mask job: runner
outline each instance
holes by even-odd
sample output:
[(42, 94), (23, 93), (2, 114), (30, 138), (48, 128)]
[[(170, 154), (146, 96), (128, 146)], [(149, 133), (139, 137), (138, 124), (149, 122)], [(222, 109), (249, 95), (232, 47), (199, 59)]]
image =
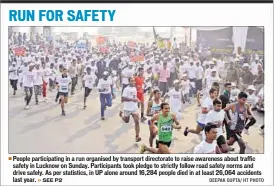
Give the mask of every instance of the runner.
[(86, 100), (92, 90), (93, 86), (95, 82), (94, 76), (91, 72), (91, 68), (89, 67), (87, 67), (86, 72), (87, 70), (87, 74), (83, 77), (83, 80), (85, 84), (84, 99), (84, 105), (83, 109), (86, 109), (87, 105), (86, 104)]
[(56, 81), (58, 92), (58, 94), (60, 98), (61, 108), (62, 112), (62, 116), (66, 116), (65, 109), (64, 111), (65, 103), (69, 102), (68, 101), (69, 86), (71, 83), (71, 79), (68, 75), (68, 70), (65, 68), (63, 68), (62, 75), (58, 77)]
[(246, 103), (247, 98), (247, 94), (243, 92), (240, 92), (238, 96), (238, 100), (237, 103), (234, 103), (227, 106), (224, 110), (229, 111), (229, 113), (231, 118), (228, 122), (230, 126), (231, 133), (230, 138), (229, 138), (227, 143), (231, 146), (237, 141), (240, 148), (240, 154), (245, 154), (246, 145), (242, 138), (242, 131), (244, 130), (246, 119), (251, 117), (253, 115), (248, 115), (249, 106)]
[(141, 106), (141, 122), (143, 122), (147, 119), (146, 118), (144, 115), (144, 70), (141, 66), (138, 70), (138, 76), (135, 77), (135, 81), (137, 92), (137, 97), (140, 102), (139, 102)]
[(190, 129), (187, 127), (185, 128), (184, 135), (187, 136), (189, 132), (190, 133), (198, 134), (204, 129), (205, 125), (206, 116), (209, 111), (213, 109), (213, 101), (217, 96), (217, 90), (213, 88), (211, 88), (209, 92), (209, 97), (208, 97), (203, 101), (202, 105), (201, 112), (198, 116), (197, 124), (196, 129)]
[(173, 84), (174, 84), (174, 89), (172, 89), (165, 95), (163, 100), (165, 101), (168, 97), (169, 99), (169, 103), (172, 114), (173, 112), (176, 116), (176, 118), (182, 118), (182, 102), (183, 98), (182, 91), (180, 89), (180, 82), (179, 80), (175, 80)]
[(34, 80), (34, 91), (36, 104), (37, 106), (39, 102), (38, 97), (39, 96), (40, 96), (42, 92), (43, 80), (43, 72), (40, 68), (40, 63), (39, 63), (37, 64), (36, 64), (34, 72), (35, 73)]
[(16, 67), (16, 62), (12, 62), (12, 66), (9, 67), (9, 75), (10, 85), (12, 86), (13, 90), (13, 95), (16, 95), (17, 88), (18, 78), (18, 67)]
[[(161, 94), (160, 90), (156, 89), (153, 92), (153, 99), (148, 102), (147, 112), (147, 116), (150, 117), (152, 117), (159, 112), (160, 112), (161, 108), (161, 102), (162, 104), (161, 98)], [(157, 122), (155, 122), (153, 126), (151, 123), (151, 120), (148, 120), (148, 122), (150, 133), (149, 141), (150, 147), (153, 147), (153, 141), (157, 134), (158, 130), (157, 126)]]
[(105, 111), (107, 108), (112, 106), (112, 100), (113, 92), (112, 83), (113, 85), (111, 78), (109, 77), (109, 73), (106, 71), (103, 72), (103, 76), (100, 80), (99, 78), (98, 87), (100, 93), (100, 97), (101, 111), (101, 120), (105, 120)]
[[(55, 83), (56, 83), (58, 79), (63, 73), (63, 69), (64, 69), (63, 65), (59, 65), (59, 72), (57, 72), (55, 79)], [(59, 92), (57, 88), (56, 99), (55, 97), (55, 102), (57, 102), (58, 100), (59, 98), (59, 104), (61, 103), (61, 99), (60, 101), (59, 96)]]
[(222, 153), (216, 142), (217, 136), (218, 130), (217, 132), (217, 127), (215, 124), (211, 123), (207, 123), (204, 129), (205, 133), (205, 138), (201, 143), (196, 146), (193, 153), (196, 154), (220, 154)]
[(206, 116), (205, 123), (212, 123), (216, 125), (217, 127), (217, 144), (222, 152), (223, 153), (227, 153), (229, 150), (229, 148), (226, 142), (226, 140), (224, 136), (224, 131), (225, 131), (223, 122), (225, 118), (227, 122), (228, 120), (226, 114), (224, 110), (222, 110), (222, 101), (218, 98), (217, 98), (213, 101), (213, 105), (214, 109), (208, 112)]
[(141, 141), (140, 132), (139, 118), (138, 111), (138, 104), (139, 100), (137, 98), (137, 92), (135, 82), (135, 78), (131, 77), (129, 80), (130, 84), (124, 90), (122, 94), (122, 100), (124, 108), (123, 109), (123, 113), (120, 112), (120, 116), (123, 120), (125, 123), (129, 123), (130, 116), (132, 116), (134, 120), (135, 126), (135, 134), (136, 132), (135, 141), (137, 142)]
[(24, 72), (23, 73), (23, 85), (25, 94), (25, 98), (26, 104), (25, 109), (29, 109), (29, 104), (31, 100), (33, 93), (33, 86), (35, 74), (33, 71), (35, 64), (33, 63), (32, 62), (29, 66), (29, 70)]
[(169, 154), (171, 153), (169, 149), (170, 146), (172, 141), (173, 135), (173, 128), (176, 129), (181, 129), (181, 126), (178, 121), (175, 114), (170, 113), (170, 108), (168, 103), (161, 103), (161, 109), (162, 113), (156, 114), (152, 117), (150, 125), (155, 125), (155, 121), (156, 122), (159, 129), (158, 131), (158, 135), (156, 141), (156, 149), (152, 147), (147, 147), (144, 143), (141, 147), (141, 152), (139, 153), (143, 153), (147, 151), (156, 154)]

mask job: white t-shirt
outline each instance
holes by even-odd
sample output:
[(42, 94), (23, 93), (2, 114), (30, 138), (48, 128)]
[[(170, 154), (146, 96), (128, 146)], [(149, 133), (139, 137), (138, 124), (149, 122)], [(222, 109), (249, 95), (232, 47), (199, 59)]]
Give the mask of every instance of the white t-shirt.
[(42, 85), (43, 84), (43, 80), (42, 77), (43, 73), (42, 70), (38, 69), (40, 70), (34, 70), (35, 75), (34, 78), (34, 85)]
[(105, 81), (103, 78), (99, 79), (98, 85), (98, 89), (104, 90), (105, 91), (99, 93), (106, 94), (110, 94), (111, 92), (111, 88), (112, 82), (111, 78), (109, 78), (106, 80)]
[(258, 75), (258, 65), (260, 65), (255, 62), (252, 62), (251, 65), (251, 71), (253, 75)]
[(16, 65), (15, 67), (11, 66), (9, 67), (9, 71), (13, 71), (14, 72), (9, 72), (9, 79), (12, 80), (17, 80), (18, 78), (17, 69)]
[(49, 81), (49, 77), (50, 77), (52, 72), (50, 68), (46, 67), (45, 69), (42, 69), (43, 74), (43, 78), (46, 83), (50, 82)]
[(195, 67), (197, 68), (196, 75), (197, 80), (203, 79), (203, 69), (200, 65), (199, 67)]
[(33, 87), (35, 73), (32, 71), (33, 72), (27, 71), (23, 73), (23, 86), (26, 87)]
[(93, 87), (94, 82), (94, 78), (93, 74), (88, 75), (87, 73), (83, 78), (83, 79), (85, 82), (85, 87), (89, 88), (90, 89), (94, 88)]
[(252, 106), (253, 108), (255, 106), (259, 99), (253, 92), (253, 94), (249, 94), (248, 91), (246, 94), (248, 95), (247, 100), (246, 102)]
[[(213, 109), (213, 100), (209, 97), (208, 97), (203, 100), (201, 108), (207, 108), (207, 110)], [(206, 123), (205, 119), (206, 121), (206, 116), (207, 114), (200, 113), (198, 116), (198, 120), (197, 121), (202, 124), (206, 124), (205, 121)]]
[[(137, 91), (136, 87), (127, 86), (124, 90), (122, 96), (122, 97), (132, 99), (137, 99)], [(138, 106), (137, 102), (129, 101), (131, 102), (123, 102), (124, 108), (124, 110), (129, 111), (134, 111), (138, 110)]]
[(59, 92), (66, 93), (69, 91), (69, 85), (71, 82), (71, 78), (68, 76), (64, 78), (61, 76), (63, 75), (59, 76), (56, 80), (59, 86)]
[(196, 77), (196, 73), (197, 69), (195, 65), (191, 65), (193, 66), (189, 65), (187, 69), (189, 79), (195, 79)]
[(220, 82), (220, 78), (216, 77), (218, 76), (212, 77), (213, 76), (208, 76), (206, 82), (207, 87), (210, 88), (211, 88), (214, 82), (218, 82), (219, 83)]
[[(211, 112), (210, 110), (206, 116), (205, 123), (206, 124), (210, 122), (215, 123), (219, 122), (223, 122), (223, 121), (225, 117), (225, 111), (223, 110), (219, 110), (221, 111), (217, 112), (213, 110), (211, 110)], [(218, 126), (217, 131), (217, 139), (220, 135), (224, 135), (223, 134), (222, 126)]]
[(204, 140), (194, 148), (194, 154), (216, 154), (216, 146), (217, 148), (216, 140), (215, 140), (211, 143), (209, 143)]
[(190, 81), (188, 80), (184, 81), (186, 80), (183, 80), (181, 81), (182, 91), (185, 96), (185, 94), (189, 94), (190, 90)]
[(179, 91), (177, 91), (174, 89), (170, 90), (167, 94), (169, 97), (169, 102), (171, 109), (172, 112), (176, 112), (180, 110), (181, 110), (181, 103), (182, 93), (179, 89)]
[(235, 100), (237, 99), (238, 95), (240, 92), (240, 90), (236, 88), (231, 90), (230, 99), (234, 101)]

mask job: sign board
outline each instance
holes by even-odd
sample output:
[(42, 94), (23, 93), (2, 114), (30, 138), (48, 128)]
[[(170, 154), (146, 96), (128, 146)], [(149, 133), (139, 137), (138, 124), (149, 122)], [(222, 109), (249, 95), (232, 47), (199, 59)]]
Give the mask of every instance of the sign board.
[(262, 28), (256, 27), (248, 27), (248, 29), (246, 43), (245, 50), (246, 48), (246, 53), (251, 54), (252, 54), (253, 51), (256, 50), (258, 55), (264, 55), (264, 30)]
[(213, 54), (232, 54), (233, 52), (234, 46), (232, 38), (233, 36), (233, 29), (232, 27), (228, 27), (226, 28), (215, 30), (197, 30), (197, 46), (199, 46), (199, 48), (206, 48), (210, 47), (212, 55)]

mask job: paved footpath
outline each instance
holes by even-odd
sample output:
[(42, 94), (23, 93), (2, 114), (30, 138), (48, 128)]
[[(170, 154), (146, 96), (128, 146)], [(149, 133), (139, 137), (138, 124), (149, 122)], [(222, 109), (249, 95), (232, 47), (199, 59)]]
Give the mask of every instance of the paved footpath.
[[(41, 102), (38, 107), (34, 103), (34, 98), (33, 96), (29, 110), (24, 110), (24, 104), (23, 93), (19, 91), (16, 96), (9, 95), (9, 152), (12, 153), (139, 153), (141, 143), (148, 144), (149, 132), (147, 124), (141, 124), (141, 132), (142, 142), (137, 144), (134, 140), (134, 126), (132, 118), (129, 124), (123, 123), (118, 115), (120, 108), (120, 99), (113, 100), (113, 107), (107, 109), (105, 122), (100, 120), (100, 104), (97, 93), (93, 91), (87, 101), (87, 106), (86, 110), (82, 110), (83, 102), (83, 92), (77, 89), (77, 93), (73, 96), (69, 97), (69, 102), (65, 108), (67, 116), (61, 116), (60, 106), (54, 102), (55, 91), (49, 93), (49, 97), (47, 102)], [(259, 126), (263, 124), (263, 115), (255, 112), (257, 122), (254, 126), (250, 128), (250, 135), (243, 135), (244, 140), (246, 141), (247, 147), (246, 153), (264, 153), (264, 138), (259, 131)], [(183, 130), (178, 131), (174, 130), (174, 139), (171, 148), (173, 153), (192, 153), (194, 148), (201, 140), (201, 135), (189, 134), (186, 138), (183, 134)], [(183, 117), (181, 121), (183, 128), (186, 126), (195, 127), (196, 116), (199, 109), (194, 103), (184, 108)], [(236, 154), (239, 151), (237, 143), (234, 144)]]

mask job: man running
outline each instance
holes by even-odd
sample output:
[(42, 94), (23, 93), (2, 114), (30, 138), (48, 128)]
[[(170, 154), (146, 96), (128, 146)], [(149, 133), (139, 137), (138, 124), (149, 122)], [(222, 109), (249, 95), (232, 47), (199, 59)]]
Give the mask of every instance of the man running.
[(68, 70), (65, 68), (64, 67), (62, 75), (58, 78), (57, 78), (56, 82), (58, 90), (58, 94), (60, 98), (60, 99), (62, 114), (64, 117), (66, 114), (64, 108), (65, 107), (64, 104), (68, 102), (68, 98), (69, 86), (72, 80), (71, 79), (68, 75)]
[(144, 115), (144, 70), (141, 66), (138, 70), (138, 76), (135, 77), (135, 81), (137, 92), (137, 97), (140, 102), (141, 108), (141, 122), (144, 122), (146, 119)]
[(111, 107), (112, 105), (112, 100), (113, 92), (112, 83), (113, 85), (111, 78), (109, 77), (109, 73), (106, 71), (103, 72), (103, 76), (98, 82), (98, 87), (100, 94), (101, 113), (101, 120), (105, 120), (105, 111), (107, 107)]
[(151, 125), (154, 125), (155, 122), (157, 122), (158, 129), (158, 138), (156, 141), (156, 149), (152, 147), (147, 147), (144, 143), (141, 147), (141, 153), (148, 151), (155, 154), (169, 154), (171, 153), (169, 149), (170, 146), (172, 141), (173, 135), (173, 128), (176, 129), (181, 129), (181, 126), (178, 121), (175, 114), (170, 113), (170, 108), (168, 103), (162, 103), (161, 106), (161, 110), (162, 112), (158, 114), (155, 114), (151, 120)]
[(224, 130), (225, 132), (223, 120), (224, 122), (225, 118), (227, 122), (228, 120), (226, 114), (224, 110), (222, 110), (222, 101), (218, 98), (216, 98), (213, 102), (213, 110), (209, 111), (206, 116), (205, 123), (212, 123), (216, 125), (217, 127), (217, 144), (222, 152), (223, 153), (227, 153), (229, 150), (229, 148), (226, 142), (226, 140), (224, 136)]
[(138, 109), (138, 104), (139, 100), (137, 98), (137, 92), (135, 84), (135, 78), (131, 77), (129, 80), (130, 84), (124, 90), (122, 94), (122, 100), (124, 108), (123, 109), (123, 113), (120, 113), (120, 117), (122, 118), (125, 123), (129, 123), (130, 116), (132, 116), (134, 120), (135, 126), (135, 134), (136, 132), (135, 141), (137, 142), (141, 141), (140, 132), (139, 118)]
[(29, 70), (24, 72), (23, 73), (23, 85), (25, 94), (25, 98), (26, 104), (25, 109), (29, 109), (29, 104), (31, 100), (33, 93), (33, 88), (35, 73), (33, 71), (35, 64), (33, 63), (32, 62), (29, 66)]
[(92, 90), (93, 86), (95, 82), (94, 76), (91, 72), (91, 68), (89, 67), (88, 66), (86, 70), (87, 74), (83, 77), (83, 80), (85, 84), (84, 102), (84, 108), (82, 109), (86, 109), (86, 100)]
[(187, 127), (185, 128), (184, 135), (187, 136), (189, 132), (190, 133), (198, 134), (204, 129), (205, 125), (205, 122), (206, 116), (209, 111), (213, 109), (213, 101), (217, 96), (217, 90), (213, 88), (211, 88), (209, 92), (209, 97), (206, 98), (203, 102), (201, 107), (201, 112), (198, 116), (197, 124), (196, 129), (190, 129)]
[(205, 138), (201, 143), (196, 146), (194, 150), (194, 154), (220, 154), (222, 153), (218, 146), (216, 142), (217, 136), (217, 127), (215, 124), (211, 123), (207, 123), (204, 129), (205, 133)]
[(246, 119), (253, 117), (251, 116), (253, 115), (249, 115), (250, 109), (248, 104), (246, 104), (247, 97), (248, 97), (246, 93), (242, 92), (240, 92), (238, 96), (238, 98), (237, 103), (234, 103), (227, 106), (224, 110), (228, 111), (231, 119), (227, 122), (230, 126), (231, 133), (230, 138), (229, 138), (227, 143), (231, 146), (237, 141), (240, 148), (240, 154), (245, 154), (245, 152), (246, 146), (244, 141), (243, 140), (241, 135), (243, 130), (244, 130), (245, 126)]
[(173, 84), (174, 84), (174, 89), (172, 89), (164, 96), (164, 100), (165, 102), (166, 98), (169, 98), (169, 103), (171, 111), (171, 112), (175, 114), (178, 119), (180, 119), (182, 114), (182, 103), (183, 95), (181, 90), (180, 89), (180, 82), (179, 80), (175, 80)]
[[(153, 92), (153, 99), (148, 102), (147, 112), (147, 116), (150, 117), (152, 117), (159, 112), (160, 112), (161, 108), (161, 102), (162, 104), (161, 98), (161, 94), (160, 90), (156, 89)], [(157, 124), (155, 121), (154, 125), (152, 125), (150, 120), (148, 120), (148, 122), (150, 133), (149, 141), (150, 147), (153, 147), (153, 141), (156, 136), (158, 131)]]
[(40, 68), (40, 64), (38, 64), (40, 63), (36, 64), (34, 72), (35, 73), (34, 82), (34, 91), (36, 104), (37, 106), (39, 102), (38, 97), (39, 96), (40, 96), (42, 92), (43, 80), (43, 72)]
[(16, 95), (17, 88), (18, 78), (18, 67), (16, 66), (16, 62), (12, 62), (12, 66), (9, 67), (9, 75), (10, 85), (12, 86), (13, 90), (13, 95)]

